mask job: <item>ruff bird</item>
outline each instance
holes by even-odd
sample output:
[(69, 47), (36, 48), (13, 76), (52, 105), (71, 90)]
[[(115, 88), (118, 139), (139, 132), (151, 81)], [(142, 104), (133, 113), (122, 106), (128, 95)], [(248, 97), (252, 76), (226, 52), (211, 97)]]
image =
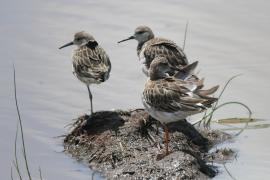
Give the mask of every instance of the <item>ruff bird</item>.
[[(135, 34), (126, 39), (119, 41), (118, 43), (124, 42), (125, 41), (134, 39), (138, 41), (137, 50), (137, 54), (139, 58), (140, 64), (142, 65), (142, 69), (143, 73), (147, 76), (149, 76), (149, 70), (151, 62), (157, 57), (162, 56), (166, 58), (166, 59), (172, 67), (180, 67), (184, 66), (188, 64), (188, 61), (185, 54), (182, 49), (178, 46), (173, 41), (162, 38), (155, 37), (153, 32), (149, 27), (145, 26), (140, 26), (135, 29)], [(171, 75), (175, 72), (171, 69), (168, 73)]]
[(92, 101), (93, 97), (90, 88), (90, 84), (99, 84), (106, 81), (109, 77), (111, 69), (111, 64), (108, 56), (105, 51), (97, 42), (92, 35), (84, 31), (75, 33), (73, 41), (62, 46), (59, 49), (72, 45), (76, 45), (78, 47), (73, 52), (73, 57), (72, 55), (73, 63), (72, 61), (73, 67), (73, 74), (82, 82), (86, 85), (88, 90), (90, 103), (90, 107), (91, 115), (93, 114), (93, 103)]
[(166, 155), (169, 155), (168, 144), (169, 138), (168, 129), (166, 125), (167, 123), (184, 120), (189, 116), (202, 112), (211, 106), (218, 99), (208, 95), (215, 93), (219, 86), (215, 86), (207, 90), (202, 89), (203, 87), (203, 79), (192, 78), (192, 73), (196, 67), (198, 63), (197, 61), (191, 64), (187, 65), (181, 69), (173, 76), (169, 76), (167, 73), (170, 69), (168, 64), (168, 60), (164, 57), (158, 57), (153, 60), (150, 66), (149, 71), (149, 78), (146, 82), (142, 97), (142, 101), (145, 108), (148, 113), (154, 118), (162, 123), (164, 127), (165, 134), (166, 151)]

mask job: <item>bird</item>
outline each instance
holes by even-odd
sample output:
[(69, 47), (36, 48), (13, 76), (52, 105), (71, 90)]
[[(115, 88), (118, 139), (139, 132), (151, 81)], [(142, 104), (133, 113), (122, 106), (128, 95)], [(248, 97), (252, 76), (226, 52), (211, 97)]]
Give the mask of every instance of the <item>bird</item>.
[(64, 45), (59, 48), (59, 50), (68, 46), (75, 45), (78, 47), (73, 52), (72, 60), (73, 73), (77, 78), (87, 86), (89, 96), (90, 104), (90, 108), (91, 116), (93, 113), (93, 103), (92, 101), (93, 97), (90, 88), (90, 84), (99, 84), (104, 82), (109, 79), (111, 68), (111, 63), (109, 57), (105, 51), (98, 43), (92, 35), (84, 31), (79, 32), (75, 33), (73, 41), (70, 42)]
[[(153, 31), (147, 26), (142, 25), (144, 26), (138, 26), (135, 30), (135, 34), (126, 39), (120, 41), (117, 43), (122, 43), (122, 42), (134, 39), (138, 41), (137, 50), (137, 54), (139, 58), (139, 61), (142, 66), (142, 70), (145, 75), (149, 77), (149, 71), (150, 65), (153, 60), (154, 59), (159, 56), (165, 56), (168, 61), (170, 65), (170, 66), (174, 67), (175, 66), (182, 67), (188, 64), (188, 60), (184, 52), (183, 51), (177, 44), (170, 40), (162, 38), (156, 37), (154, 35)], [(171, 75), (175, 72), (171, 69), (168, 73)]]
[(144, 106), (146, 111), (154, 118), (159, 121), (163, 124), (165, 135), (166, 150), (165, 155), (169, 154), (168, 146), (169, 136), (168, 129), (166, 125), (171, 122), (180, 121), (185, 121), (187, 117), (202, 112), (211, 106), (215, 102), (217, 101), (217, 98), (212, 97), (208, 96), (216, 92), (219, 86), (215, 86), (211, 88), (206, 90), (202, 89), (204, 85), (203, 84), (204, 79), (196, 79), (192, 77), (192, 73), (196, 67), (198, 63), (198, 61), (185, 66), (172, 76), (168, 75), (167, 73), (170, 69), (168, 65), (168, 60), (164, 57), (156, 57), (152, 62), (149, 69), (149, 78), (146, 83), (142, 95), (142, 102)]

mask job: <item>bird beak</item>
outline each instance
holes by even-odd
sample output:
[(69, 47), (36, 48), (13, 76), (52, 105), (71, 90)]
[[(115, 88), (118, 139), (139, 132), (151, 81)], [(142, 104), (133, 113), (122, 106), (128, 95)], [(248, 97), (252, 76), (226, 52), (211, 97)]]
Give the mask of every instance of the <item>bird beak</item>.
[(135, 39), (135, 37), (134, 36), (130, 36), (129, 38), (122, 40), (117, 43), (119, 43), (133, 39)]
[(75, 44), (72, 42), (70, 42), (60, 47), (59, 49), (61, 49), (68, 46), (73, 45)]

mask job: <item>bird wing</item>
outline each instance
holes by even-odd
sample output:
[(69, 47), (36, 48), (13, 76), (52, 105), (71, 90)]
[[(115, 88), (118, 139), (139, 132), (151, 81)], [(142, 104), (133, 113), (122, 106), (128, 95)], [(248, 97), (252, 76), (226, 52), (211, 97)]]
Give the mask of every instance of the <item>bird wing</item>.
[(194, 75), (194, 71), (198, 64), (198, 61), (196, 61), (183, 67), (176, 71), (173, 76), (174, 77), (178, 79), (186, 80), (191, 79), (195, 80), (198, 79), (196, 75)]
[(164, 56), (168, 59), (169, 63), (173, 66), (183, 66), (188, 64), (188, 60), (187, 60), (186, 56), (180, 47), (178, 46), (172, 41), (166, 39), (160, 38), (155, 38), (148, 41), (146, 46), (145, 48), (144, 55), (146, 59), (146, 61), (148, 60), (147, 65), (148, 63), (150, 67), (151, 62), (155, 57), (160, 56)]
[(97, 46), (93, 49), (86, 46), (78, 49), (74, 51), (73, 58), (73, 65), (75, 73), (80, 76), (88, 78), (94, 78), (94, 79), (103, 81), (107, 79), (105, 76), (108, 75), (111, 69), (111, 64), (108, 56), (104, 50), (99, 46)]
[(150, 80), (146, 83), (145, 89), (143, 93), (143, 98), (145, 99), (146, 103), (158, 110), (168, 112), (187, 111), (191, 111), (196, 113), (200, 112), (206, 108), (203, 104), (211, 105), (210, 100), (214, 102), (214, 100), (210, 99), (204, 98), (196, 94), (197, 89), (200, 89), (202, 82), (193, 82), (183, 81), (178, 79), (172, 78), (166, 78), (154, 82)]

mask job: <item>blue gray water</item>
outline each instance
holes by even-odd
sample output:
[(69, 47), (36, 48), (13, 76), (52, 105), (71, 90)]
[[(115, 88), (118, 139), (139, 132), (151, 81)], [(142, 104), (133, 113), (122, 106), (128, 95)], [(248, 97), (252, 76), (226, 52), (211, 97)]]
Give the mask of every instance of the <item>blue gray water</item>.
[[(141, 107), (140, 96), (146, 78), (141, 73), (135, 51), (136, 41), (131, 41), (119, 45), (115, 42), (131, 35), (136, 26), (144, 24), (150, 26), (157, 36), (169, 38), (182, 45), (186, 20), (190, 24), (185, 51), (190, 61), (200, 60), (199, 68), (201, 76), (206, 77), (206, 84), (210, 86), (223, 83), (232, 76), (240, 73), (244, 74), (235, 80), (222, 98), (222, 102), (234, 100), (241, 101), (250, 106), (256, 118), (269, 119), (268, 101), (270, 100), (269, 90), (270, 64), (269, 58), (270, 26), (270, 2), (265, 0), (254, 1), (250, 0), (208, 0), (202, 1), (186, 0), (141, 0), (133, 1), (129, 0), (101, 1), (91, 0), (50, 0), (44, 1), (38, 0), (12, 1), (2, 1), (0, 9), (1, 56), (0, 77), (0, 167), (1, 177), (10, 178), (10, 168), (13, 157), (14, 139), (17, 119), (13, 95), (12, 78), (12, 63), (16, 64), (19, 103), (23, 120), (27, 148), (31, 169), (34, 176), (38, 177), (38, 165), (43, 170), (44, 178), (49, 179), (81, 180), (90, 179), (91, 173), (86, 166), (80, 164), (70, 157), (62, 152), (61, 139), (55, 137), (67, 133), (69, 129), (64, 127), (75, 118), (89, 111), (89, 105), (86, 87), (77, 80), (71, 73), (71, 61), (70, 57), (72, 48), (66, 48), (60, 51), (58, 47), (71, 40), (74, 32), (85, 30), (91, 32), (110, 56), (113, 67), (111, 77), (107, 82), (99, 86), (93, 86), (94, 102), (95, 110)], [(226, 146), (238, 149), (238, 159), (226, 165), (236, 179), (268, 179), (270, 163), (269, 128), (259, 130), (247, 130), (232, 143)], [(235, 106), (220, 111), (215, 118), (220, 118), (246, 115), (245, 111)], [(223, 173), (215, 179), (230, 179), (223, 169), (219, 168)]]

